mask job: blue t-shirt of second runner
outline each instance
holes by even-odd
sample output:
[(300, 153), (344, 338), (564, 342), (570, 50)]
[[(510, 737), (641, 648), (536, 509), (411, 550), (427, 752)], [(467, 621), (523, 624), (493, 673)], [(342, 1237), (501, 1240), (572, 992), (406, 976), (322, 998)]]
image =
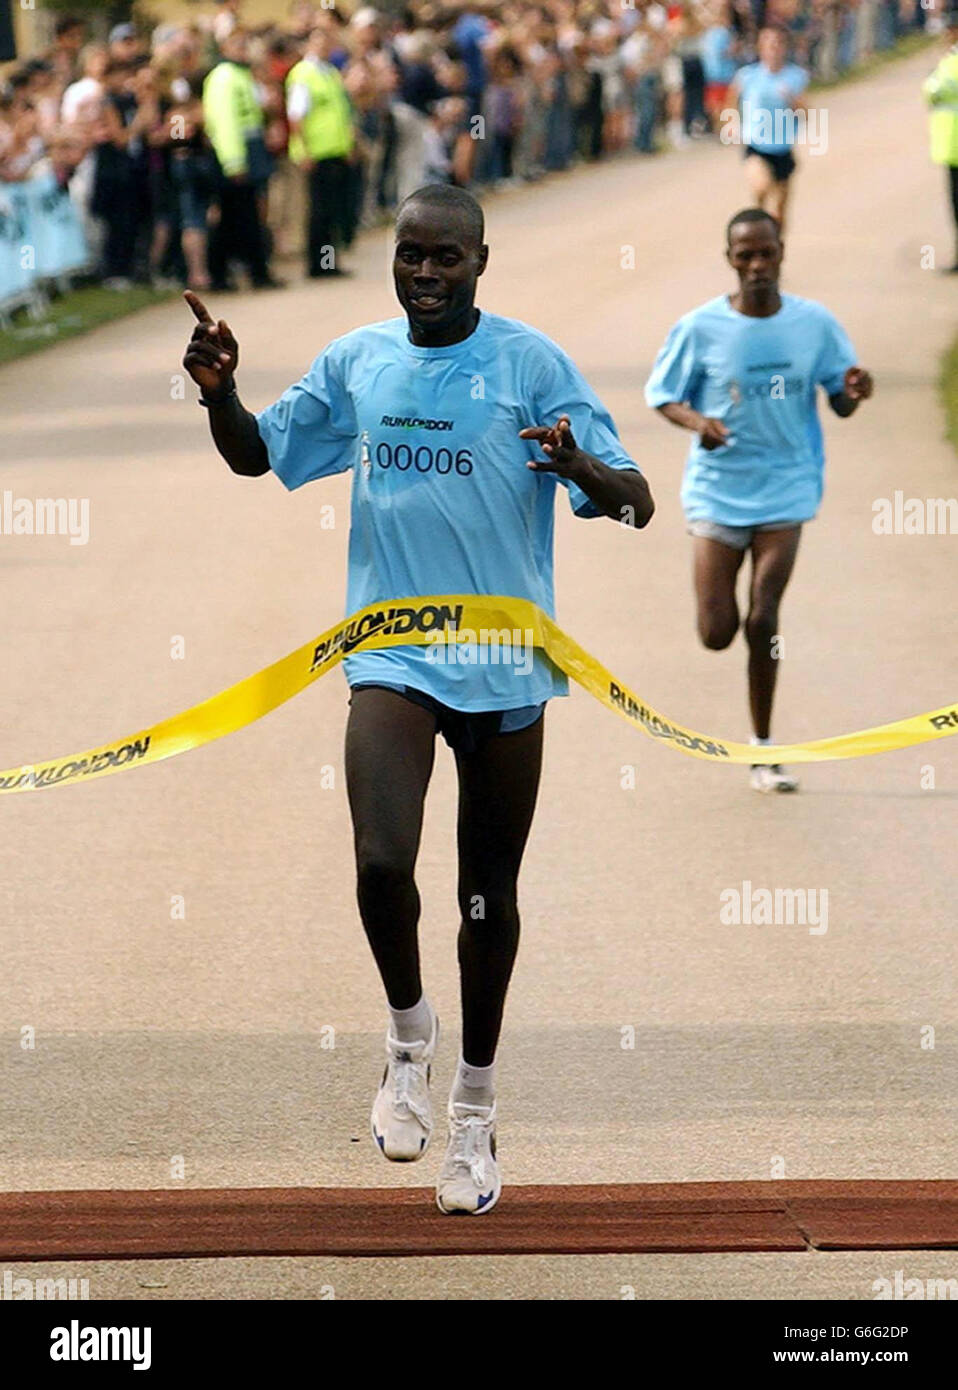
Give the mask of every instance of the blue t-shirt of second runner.
[(799, 128), (792, 105), (793, 100), (802, 95), (808, 84), (808, 74), (800, 67), (790, 63), (774, 73), (760, 61), (737, 70), (734, 80), (740, 92), (742, 144), (764, 153), (783, 154), (792, 149)]
[(843, 390), (845, 370), (856, 362), (854, 350), (841, 325), (822, 304), (785, 293), (779, 311), (767, 318), (746, 316), (733, 309), (726, 296), (717, 297), (684, 316), (671, 330), (657, 357), (645, 389), (646, 401), (653, 409), (669, 403), (687, 403), (705, 416), (722, 420), (730, 432), (727, 444), (707, 451), (695, 435), (690, 449), (680, 494), (687, 519), (708, 520), (731, 526), (807, 521), (816, 515), (823, 493), (824, 449), (816, 397), (819, 384), (830, 397)]
[[(553, 536), (556, 485), (566, 486), (574, 513), (586, 517), (600, 514), (580, 488), (554, 474), (533, 472), (526, 463), (544, 457), (537, 443), (517, 438), (524, 426), (550, 424), (567, 413), (577, 445), (615, 469), (635, 469), (619, 439), (613, 421), (571, 360), (548, 338), (523, 323), (483, 312), (472, 335), (448, 347), (418, 347), (410, 341), (405, 317), (357, 329), (327, 346), (301, 380), (255, 418), (273, 470), (289, 490), (325, 476), (353, 470), (346, 611), (391, 599), (434, 594), (502, 595), (530, 599), (554, 617)], [(384, 681), (426, 692), (446, 705), (468, 712), (529, 706), (568, 692), (566, 679), (538, 649), (533, 663), (439, 663), (426, 646), (404, 646), (352, 654), (344, 662), (349, 683)]]

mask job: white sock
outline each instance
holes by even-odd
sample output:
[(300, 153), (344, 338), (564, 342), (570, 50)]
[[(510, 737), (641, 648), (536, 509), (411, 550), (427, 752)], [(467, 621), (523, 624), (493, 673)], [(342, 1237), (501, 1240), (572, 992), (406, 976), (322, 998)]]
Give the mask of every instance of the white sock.
[[(773, 741), (771, 737), (761, 738), (753, 735), (750, 739), (750, 745), (758, 747), (764, 747), (772, 745)], [(768, 764), (757, 764), (753, 766), (771, 766)]]
[(468, 1064), (460, 1055), (451, 1095), (452, 1102), (490, 1108), (495, 1102), (495, 1062), (485, 1067), (478, 1067)]
[(389, 1005), (391, 1024), (390, 1033), (397, 1041), (410, 1043), (420, 1041), (428, 1041), (432, 1035), (434, 1012), (424, 993), (417, 1004), (407, 1009), (395, 1009)]

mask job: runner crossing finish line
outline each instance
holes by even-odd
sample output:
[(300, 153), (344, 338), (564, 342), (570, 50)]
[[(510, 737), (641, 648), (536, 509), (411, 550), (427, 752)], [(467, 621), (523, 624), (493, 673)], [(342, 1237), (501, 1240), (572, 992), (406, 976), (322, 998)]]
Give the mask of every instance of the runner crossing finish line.
[[(459, 647), (477, 646), (482, 633), (491, 660), (519, 634), (545, 653), (556, 666), (608, 708), (651, 737), (687, 755), (714, 762), (749, 766), (757, 756), (755, 746), (699, 733), (665, 717), (608, 670), (534, 604), (524, 599), (467, 595), (437, 595), (368, 606), (280, 660), (201, 703), (138, 733), (78, 754), (0, 772), (0, 794), (38, 790), (99, 777), (160, 761), (213, 741), (250, 724), (295, 696), (354, 652), (403, 645), (449, 646), (444, 659), (451, 664), (453, 639)], [(795, 762), (815, 762), (853, 758), (896, 750), (958, 734), (958, 700), (953, 705), (869, 729), (814, 741), (764, 748), (763, 756)]]
[[(343, 662), (351, 694), (343, 763), (354, 837), (357, 904), (388, 1006), (384, 1065), (370, 1115), (370, 1136), (386, 1161), (421, 1161), (436, 1125), (429, 1083), (440, 1035), (438, 1013), (424, 990), (417, 939), (421, 902), (415, 878), (423, 815), (439, 733), (454, 751), (459, 794), (456, 821), (461, 1045), (446, 1108), (447, 1142), (436, 1180), (436, 1203), (444, 1213), (484, 1214), (494, 1210), (502, 1191), (495, 1075), (503, 1013), (520, 936), (518, 880), (540, 780), (546, 704), (567, 693), (569, 677), (645, 732), (696, 757), (753, 764), (756, 749), (700, 735), (662, 718), (554, 623), (553, 550), (555, 501), (563, 490), (574, 515), (644, 528), (655, 510), (648, 484), (588, 381), (557, 345), (527, 324), (479, 310), (474, 298), (489, 255), (480, 205), (463, 189), (432, 185), (413, 194), (397, 211), (392, 276), (403, 316), (358, 328), (326, 345), (299, 381), (257, 415), (243, 407), (235, 381), (240, 349), (231, 329), (190, 292), (185, 296), (197, 321), (182, 363), (199, 388), (215, 446), (234, 474), (251, 480), (273, 472), (289, 490), (347, 471), (352, 474), (347, 603), (353, 617), (254, 676), (152, 729), (73, 759), (0, 777), (0, 790), (19, 791), (100, 776), (180, 753), (252, 722)], [(846, 756), (955, 732), (958, 714), (949, 710), (905, 725), (781, 752), (795, 757)], [(532, 659), (503, 662), (504, 633)]]

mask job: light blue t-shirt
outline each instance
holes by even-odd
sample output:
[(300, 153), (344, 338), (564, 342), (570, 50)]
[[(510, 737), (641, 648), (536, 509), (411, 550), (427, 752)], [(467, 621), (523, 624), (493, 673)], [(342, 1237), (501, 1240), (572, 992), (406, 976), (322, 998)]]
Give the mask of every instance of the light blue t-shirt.
[(713, 25), (706, 30), (702, 39), (702, 60), (706, 82), (710, 84), (729, 84), (736, 72), (736, 60), (731, 54), (733, 39), (733, 30), (723, 25)]
[[(273, 469), (289, 490), (328, 475), (353, 470), (347, 612), (384, 600), (434, 594), (504, 595), (530, 599), (554, 616), (553, 561), (554, 506), (557, 482), (566, 486), (574, 513), (586, 517), (600, 514), (580, 488), (550, 473), (532, 472), (526, 462), (544, 457), (537, 443), (517, 438), (520, 428), (550, 424), (565, 412), (579, 447), (616, 469), (633, 469), (609, 415), (569, 358), (548, 338), (523, 323), (483, 312), (473, 334), (449, 347), (419, 347), (410, 342), (405, 317), (360, 328), (329, 344), (301, 380), (256, 418)], [(529, 706), (568, 692), (566, 679), (538, 649), (531, 672), (522, 675), (522, 664), (438, 664), (427, 647), (412, 646), (357, 653), (344, 662), (349, 683), (382, 680), (415, 688), (458, 710), (475, 712)]]
[(735, 82), (739, 89), (742, 144), (768, 154), (784, 154), (795, 144), (796, 116), (791, 107), (791, 101), (805, 91), (809, 81), (807, 72), (795, 64), (785, 64), (778, 72), (772, 72), (762, 63), (753, 63), (742, 68), (735, 74)]
[(767, 318), (745, 316), (732, 308), (726, 295), (717, 297), (683, 317), (671, 330), (657, 357), (645, 389), (646, 402), (654, 408), (670, 403), (687, 403), (706, 416), (722, 420), (730, 431), (728, 444), (707, 452), (695, 435), (688, 458), (681, 493), (686, 518), (742, 527), (771, 522), (802, 522), (815, 516), (822, 497), (824, 462), (823, 439), (817, 411), (816, 389), (820, 384), (830, 396), (842, 391), (845, 371), (857, 361), (852, 344), (835, 318), (820, 303), (783, 293), (781, 310)]

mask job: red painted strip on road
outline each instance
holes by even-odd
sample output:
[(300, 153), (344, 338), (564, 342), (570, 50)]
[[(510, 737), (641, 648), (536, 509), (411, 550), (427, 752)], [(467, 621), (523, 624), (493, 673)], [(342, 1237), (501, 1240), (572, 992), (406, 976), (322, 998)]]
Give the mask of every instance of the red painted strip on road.
[(496, 1210), (480, 1219), (443, 1217), (435, 1207), (432, 1189), (290, 1188), (60, 1191), (0, 1194), (0, 1258), (6, 1261), (274, 1255), (422, 1256), (470, 1254), (565, 1254), (799, 1251), (813, 1247), (829, 1249), (958, 1248), (958, 1182), (772, 1181), (751, 1183), (720, 1183), (523, 1186), (507, 1188)]

